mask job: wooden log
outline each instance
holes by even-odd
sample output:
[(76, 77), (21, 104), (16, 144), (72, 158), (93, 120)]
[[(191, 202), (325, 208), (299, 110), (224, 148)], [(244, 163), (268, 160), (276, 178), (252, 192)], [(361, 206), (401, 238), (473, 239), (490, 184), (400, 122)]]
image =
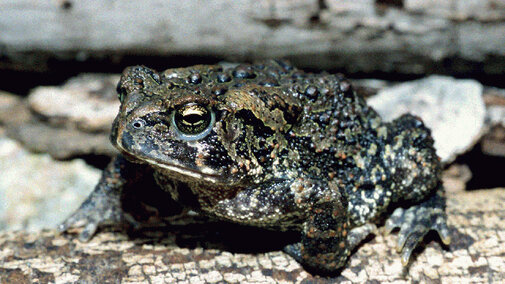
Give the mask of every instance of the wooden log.
[[(155, 233), (148, 237), (128, 237), (122, 233), (101, 232), (88, 243), (81, 243), (72, 235), (58, 235), (53, 230), (35, 233), (19, 232), (5, 232), (0, 234), (0, 283), (71, 283), (75, 282), (96, 283), (174, 283), (178, 281), (185, 283), (221, 283), (225, 281), (232, 283), (279, 283), (339, 283), (343, 281), (364, 283), (368, 281), (401, 283), (406, 282), (451, 283), (497, 283), (505, 279), (505, 263), (502, 258), (505, 253), (505, 213), (503, 206), (505, 199), (505, 190), (501, 188), (486, 190), (464, 191), (461, 187), (464, 181), (446, 176), (445, 183), (448, 190), (448, 212), (452, 242), (449, 248), (441, 248), (440, 244), (430, 236), (426, 239), (428, 243), (424, 249), (417, 251), (409, 266), (402, 267), (399, 256), (394, 250), (396, 235), (379, 235), (363, 244), (351, 257), (345, 269), (337, 276), (328, 278), (310, 275), (294, 260), (279, 250), (266, 248), (252, 253), (251, 247), (270, 247), (274, 239), (257, 235), (244, 238), (236, 231), (221, 232), (217, 235), (211, 232), (219, 227), (215, 224), (197, 224), (180, 226), (167, 232)], [(233, 248), (222, 248), (215, 243), (227, 238), (241, 241)], [(194, 241), (198, 234), (205, 239), (204, 248)]]
[(464, 1), (446, 0), (285, 0), (279, 1), (261, 0), (257, 1), (243, 0), (230, 1), (220, 0), (203, 1), (199, 0), (175, 1), (148, 0), (144, 1), (69, 0), (49, 1), (21, 0), (5, 0), (0, 2), (0, 59), (0, 68), (45, 69), (47, 61), (56, 58), (82, 61), (106, 57), (120, 58), (125, 55), (190, 55), (209, 56), (238, 61), (275, 57), (288, 57), (299, 67), (344, 68), (349, 72), (366, 71), (379, 71), (417, 74), (436, 71), (463, 72), (481, 72), (489, 74), (500, 74), (505, 66), (505, 0)]

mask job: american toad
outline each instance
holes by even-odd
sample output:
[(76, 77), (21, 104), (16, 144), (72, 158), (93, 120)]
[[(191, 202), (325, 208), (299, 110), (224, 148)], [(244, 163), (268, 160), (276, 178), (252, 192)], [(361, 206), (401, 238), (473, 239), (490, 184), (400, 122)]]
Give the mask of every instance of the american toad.
[[(317, 272), (332, 272), (342, 267), (353, 249), (377, 227), (373, 224), (388, 217), (386, 224), (388, 230), (400, 227), (398, 245), (403, 263), (407, 263), (413, 250), (428, 231), (436, 230), (447, 245), (450, 239), (446, 223), (444, 191), (440, 180), (441, 168), (429, 131), (418, 117), (404, 115), (387, 124), (352, 89), (349, 83), (340, 75), (305, 73), (282, 61), (268, 61), (262, 63), (225, 68), (217, 65), (170, 69), (160, 73), (140, 65), (125, 70), (118, 85), (121, 107), (112, 127), (111, 142), (121, 153), (108, 166), (95, 190), (79, 209), (61, 225), (62, 232), (73, 226), (85, 225), (80, 238), (89, 239), (100, 225), (106, 223), (137, 222), (122, 211), (121, 198), (127, 188), (137, 188), (140, 195), (148, 186), (170, 193), (171, 198), (180, 205), (206, 215), (233, 222), (279, 230), (295, 230), (300, 232), (302, 241), (287, 246), (284, 250), (307, 268)], [(156, 183), (147, 183), (145, 178), (154, 178)]]

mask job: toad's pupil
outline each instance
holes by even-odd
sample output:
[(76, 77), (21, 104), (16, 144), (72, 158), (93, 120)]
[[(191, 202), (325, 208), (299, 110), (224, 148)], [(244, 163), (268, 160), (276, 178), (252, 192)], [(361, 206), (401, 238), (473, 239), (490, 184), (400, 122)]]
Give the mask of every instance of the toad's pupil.
[(195, 125), (200, 124), (204, 122), (204, 117), (201, 115), (195, 114), (191, 114), (183, 117), (183, 123), (187, 124), (188, 125)]
[(209, 111), (204, 107), (199, 105), (193, 104), (183, 107), (175, 112), (175, 120), (176, 124), (180, 131), (187, 134), (197, 134), (205, 130), (209, 124), (211, 120), (211, 115)]

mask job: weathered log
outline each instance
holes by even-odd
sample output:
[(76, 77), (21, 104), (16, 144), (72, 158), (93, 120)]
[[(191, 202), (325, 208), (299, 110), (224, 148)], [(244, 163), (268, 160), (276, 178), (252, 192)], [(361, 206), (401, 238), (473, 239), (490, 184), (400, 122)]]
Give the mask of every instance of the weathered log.
[(188, 55), (211, 56), (238, 61), (270, 57), (288, 57), (300, 67), (343, 68), (349, 72), (362, 71), (379, 71), (422, 74), (430, 71), (473, 72), (500, 74), (505, 66), (505, 4), (502, 0), (469, 1), (441, 0), (420, 1), (416, 0), (393, 1), (389, 0), (289, 0), (277, 1), (261, 0), (165, 1), (151, 0), (139, 2), (94, 0), (73, 1), (69, 0), (49, 1), (19, 0), (5, 0), (0, 2), (0, 59), (0, 67), (43, 70), (49, 60), (54, 58), (75, 60), (98, 59), (109, 57), (119, 58), (124, 55)]
[[(442, 248), (437, 240), (430, 236), (426, 239), (428, 243), (424, 249), (417, 251), (409, 266), (402, 267), (398, 254), (394, 252), (396, 235), (379, 235), (363, 244), (351, 257), (346, 268), (338, 276), (328, 278), (310, 275), (292, 258), (272, 247), (273, 239), (260, 233), (248, 238), (238, 230), (217, 232), (227, 227), (211, 223), (196, 223), (191, 225), (175, 226), (168, 232), (154, 232), (134, 237), (119, 233), (105, 232), (100, 233), (88, 243), (81, 243), (72, 235), (58, 235), (51, 230), (37, 233), (9, 232), (0, 234), (0, 283), (47, 283), (51, 282), (62, 283), (78, 282), (93, 283), (135, 283), (139, 282), (154, 283), (172, 283), (179, 281), (184, 283), (251, 282), (272, 283), (276, 282), (293, 283), (309, 283), (362, 282), (368, 281), (391, 282), (468, 283), (499, 282), (505, 280), (505, 213), (503, 206), (505, 199), (505, 189), (466, 191), (457, 188), (463, 184), (457, 179), (446, 178), (445, 182), (448, 189), (448, 213), (452, 242), (449, 248)], [(217, 243), (235, 239), (235, 246), (224, 248)], [(203, 242), (194, 241), (201, 237)]]

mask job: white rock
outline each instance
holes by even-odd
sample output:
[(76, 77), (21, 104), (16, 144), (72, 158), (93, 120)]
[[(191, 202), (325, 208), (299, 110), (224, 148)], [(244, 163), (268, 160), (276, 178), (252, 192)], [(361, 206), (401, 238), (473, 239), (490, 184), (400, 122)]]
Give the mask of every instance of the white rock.
[(459, 154), (464, 152), (473, 146), (481, 136), (484, 124), (485, 114), (485, 106), (482, 98), (483, 86), (475, 80), (460, 80), (443, 76), (431, 76), (427, 78), (405, 83), (381, 90), (377, 95), (369, 99), (368, 103), (378, 111), (384, 119), (390, 121), (405, 113), (409, 112), (421, 117), (427, 126), (431, 128), (438, 154), (444, 163), (449, 163)]
[(15, 230), (15, 229), (34, 230), (45, 228), (54, 228), (78, 207), (94, 188), (100, 176), (100, 170), (90, 167), (82, 160), (77, 159), (67, 162), (60, 162), (53, 160), (48, 154), (34, 154), (25, 150), (15, 141), (0, 135), (0, 229)]

